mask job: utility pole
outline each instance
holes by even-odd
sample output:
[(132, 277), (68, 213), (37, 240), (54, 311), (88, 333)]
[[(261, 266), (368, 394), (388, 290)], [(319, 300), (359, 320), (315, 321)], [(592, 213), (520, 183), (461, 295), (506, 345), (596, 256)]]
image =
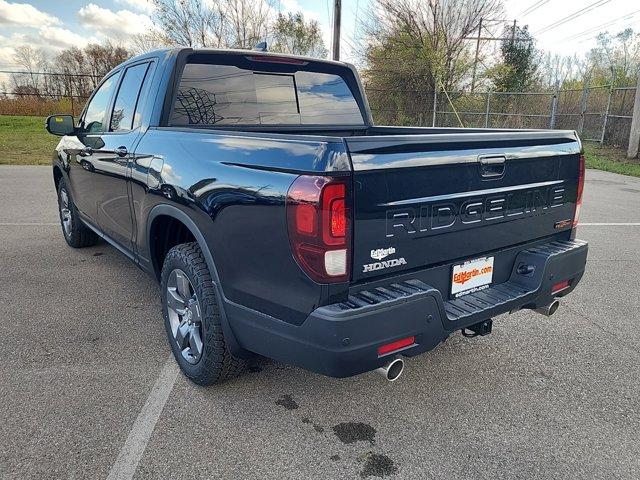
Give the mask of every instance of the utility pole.
[(482, 23), (484, 19), (480, 18), (478, 28), (478, 34), (476, 43), (475, 58), (473, 66), (471, 89), (472, 94), (474, 92), (476, 79), (477, 64), (479, 59), (479, 53), (482, 30)]
[(338, 61), (340, 58), (340, 42), (341, 20), (341, 0), (334, 0), (333, 28), (332, 59)]
[(635, 96), (632, 121), (628, 147), (627, 158), (634, 158), (638, 156), (640, 141), (640, 75), (639, 73)]
[(549, 128), (554, 130), (556, 126), (558, 104), (560, 92), (560, 83), (557, 78), (555, 85), (554, 93), (552, 97), (551, 112)]
[(578, 134), (582, 134), (584, 129), (585, 120), (587, 108), (587, 104), (589, 92), (589, 83), (590, 79), (588, 77), (584, 82), (580, 106), (580, 113), (578, 127), (578, 131), (577, 129)]
[[(517, 38), (516, 34), (517, 24), (517, 20), (514, 20), (512, 27), (512, 31), (510, 37), (505, 31), (505, 36), (499, 37), (494, 36), (489, 32), (489, 36), (483, 36), (482, 34), (483, 22), (486, 20), (487, 23), (494, 22), (497, 20), (486, 19), (481, 18), (479, 21), (478, 32), (478, 36), (468, 37), (462, 37), (466, 40), (475, 40), (476, 42), (475, 60), (473, 65), (472, 76), (471, 92), (473, 92), (475, 87), (476, 79), (477, 66), (479, 59), (480, 41), (510, 41), (512, 45), (516, 42), (528, 42), (532, 41), (531, 39)], [(488, 31), (486, 25), (483, 27)]]

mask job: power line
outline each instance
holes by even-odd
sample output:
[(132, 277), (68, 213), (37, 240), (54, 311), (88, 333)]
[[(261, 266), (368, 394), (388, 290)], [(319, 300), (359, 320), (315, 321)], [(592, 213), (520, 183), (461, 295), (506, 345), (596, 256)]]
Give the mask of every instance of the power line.
[(608, 22), (599, 25), (595, 27), (592, 27), (576, 34), (571, 35), (561, 40), (564, 41), (576, 39), (582, 37), (599, 30), (606, 27), (610, 26), (622, 20), (632, 18), (636, 14), (640, 12), (640, 10), (636, 10), (636, 11), (629, 13)]
[(518, 14), (518, 16), (526, 15), (528, 13), (539, 6), (544, 0), (537, 0), (537, 1), (528, 7), (527, 7)]
[(358, 47), (356, 46), (356, 42), (354, 38), (349, 35), (346, 32), (341, 34), (341, 41), (347, 45), (350, 49), (352, 58), (358, 51)]
[(539, 8), (543, 6), (551, 0), (538, 0), (538, 1), (534, 3), (534, 4), (527, 8), (518, 15), (522, 17), (523, 17), (528, 15)]
[(582, 39), (581, 41), (585, 42), (591, 40), (595, 39), (601, 34), (599, 33), (594, 35), (593, 35), (589, 37)]
[(545, 33), (546, 32), (556, 28), (570, 21), (594, 10), (610, 2), (612, 0), (597, 0), (597, 1), (583, 8), (578, 10), (567, 16), (535, 32), (535, 34)]
[[(518, 27), (515, 20), (509, 27), (505, 27), (505, 30), (510, 30), (512, 34), (505, 36), (473, 36), (463, 37), (464, 40), (497, 41), (502, 41), (509, 40), (513, 42), (530, 42), (533, 40), (529, 38), (523, 38), (517, 35), (518, 31), (521, 27)], [(485, 24), (485, 20), (483, 19), (481, 24), (478, 26), (484, 28)], [(504, 22), (506, 20), (501, 20)]]
[(533, 33), (536, 35), (547, 32), (558, 27), (569, 21), (579, 17), (596, 9), (610, 2), (612, 0), (597, 0), (597, 1), (549, 25)]

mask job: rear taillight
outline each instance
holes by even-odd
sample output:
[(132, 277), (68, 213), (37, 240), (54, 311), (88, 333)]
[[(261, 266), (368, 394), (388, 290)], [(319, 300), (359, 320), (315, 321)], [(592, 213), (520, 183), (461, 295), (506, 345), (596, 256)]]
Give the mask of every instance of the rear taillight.
[(576, 205), (574, 215), (573, 224), (573, 228), (576, 228), (579, 222), (580, 211), (581, 209), (583, 192), (584, 188), (585, 174), (585, 158), (582, 154), (579, 159), (578, 176), (578, 181), (576, 201)]
[(345, 179), (317, 176), (303, 176), (298, 177), (289, 188), (286, 205), (289, 237), (294, 257), (302, 269), (310, 278), (319, 283), (333, 283), (349, 281), (351, 230), (348, 183)]

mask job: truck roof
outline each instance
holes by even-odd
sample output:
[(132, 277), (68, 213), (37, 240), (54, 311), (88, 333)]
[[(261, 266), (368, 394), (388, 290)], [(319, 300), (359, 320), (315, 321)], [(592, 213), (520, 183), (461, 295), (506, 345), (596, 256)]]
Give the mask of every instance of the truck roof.
[(266, 52), (254, 50), (238, 49), (206, 48), (176, 47), (159, 49), (135, 56), (124, 62), (116, 68), (148, 58), (175, 56), (179, 54), (187, 54), (191, 53), (198, 54), (219, 54), (244, 55), (261, 56), (296, 59), (308, 62), (332, 64), (338, 66), (343, 66), (351, 69), (351, 64), (344, 62), (306, 56), (280, 53), (278, 52)]

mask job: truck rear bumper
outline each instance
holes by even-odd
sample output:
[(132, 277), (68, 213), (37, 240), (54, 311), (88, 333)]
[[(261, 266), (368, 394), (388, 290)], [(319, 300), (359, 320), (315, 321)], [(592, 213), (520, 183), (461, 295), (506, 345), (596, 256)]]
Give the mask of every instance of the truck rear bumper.
[[(225, 308), (233, 332), (242, 347), (253, 352), (312, 371), (334, 377), (346, 377), (378, 368), (397, 355), (414, 356), (432, 349), (444, 340), (453, 332), (506, 312), (523, 308), (534, 308), (548, 304), (555, 298), (566, 295), (574, 289), (584, 273), (588, 247), (587, 243), (577, 240), (552, 242), (521, 251), (516, 258), (508, 281), (454, 300), (444, 300), (440, 291), (417, 279), (407, 279), (354, 294), (345, 302), (325, 306), (315, 309), (301, 326), (296, 326), (232, 303), (226, 303)], [(413, 344), (385, 355), (378, 355), (378, 347), (407, 337), (416, 337)], [(570, 283), (560, 292), (552, 294), (553, 286), (566, 280)], [(526, 269), (518, 268), (523, 265), (534, 267)]]

